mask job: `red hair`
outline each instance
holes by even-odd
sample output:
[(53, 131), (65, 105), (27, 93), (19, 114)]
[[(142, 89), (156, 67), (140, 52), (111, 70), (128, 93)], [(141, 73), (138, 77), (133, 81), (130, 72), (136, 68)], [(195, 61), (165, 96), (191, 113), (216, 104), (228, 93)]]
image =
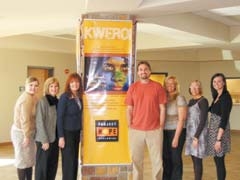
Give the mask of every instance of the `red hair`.
[(83, 91), (82, 88), (82, 80), (79, 74), (77, 73), (71, 73), (68, 77), (65, 84), (65, 88), (64, 91), (70, 95), (74, 95), (73, 94), (70, 88), (70, 83), (74, 80), (79, 82), (80, 84), (80, 86), (77, 92), (77, 94), (81, 99)]

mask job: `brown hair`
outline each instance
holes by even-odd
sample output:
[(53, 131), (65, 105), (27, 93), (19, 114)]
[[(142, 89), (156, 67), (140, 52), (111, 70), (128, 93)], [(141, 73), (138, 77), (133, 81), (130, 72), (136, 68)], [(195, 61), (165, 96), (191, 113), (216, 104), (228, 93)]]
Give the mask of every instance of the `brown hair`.
[(65, 88), (64, 91), (69, 94), (69, 96), (73, 95), (72, 92), (70, 88), (70, 82), (74, 80), (78, 81), (80, 84), (80, 86), (77, 93), (77, 96), (81, 98), (82, 96), (83, 91), (82, 88), (82, 80), (79, 74), (77, 73), (71, 73), (68, 77), (65, 84)]
[(139, 67), (139, 66), (143, 64), (147, 66), (151, 72), (151, 67), (149, 63), (146, 61), (140, 61), (137, 66), (137, 72)]

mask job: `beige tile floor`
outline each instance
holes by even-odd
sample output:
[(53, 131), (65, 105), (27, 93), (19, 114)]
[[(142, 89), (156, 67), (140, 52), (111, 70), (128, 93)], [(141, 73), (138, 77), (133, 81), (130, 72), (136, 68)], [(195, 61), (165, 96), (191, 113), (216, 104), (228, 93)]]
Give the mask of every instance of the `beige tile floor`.
[[(226, 156), (227, 178), (227, 180), (240, 180), (240, 132), (238, 132), (234, 131), (233, 133), (232, 131), (232, 149), (231, 153)], [(13, 164), (13, 149), (11, 145), (9, 144), (1, 144), (0, 147), (0, 180), (15, 180), (17, 179), (15, 166), (14, 168)], [(213, 162), (212, 158), (208, 157), (208, 158), (204, 159), (204, 169), (203, 180), (216, 180), (216, 175), (214, 162)], [(184, 172), (183, 179), (186, 180), (194, 180), (193, 171), (191, 158), (183, 154)], [(151, 166), (147, 151), (146, 151), (145, 155), (144, 172), (144, 180), (151, 180)], [(56, 180), (60, 180), (61, 178), (61, 164), (59, 164), (59, 167)], [(81, 179), (80, 174), (80, 170), (79, 173), (79, 179)]]

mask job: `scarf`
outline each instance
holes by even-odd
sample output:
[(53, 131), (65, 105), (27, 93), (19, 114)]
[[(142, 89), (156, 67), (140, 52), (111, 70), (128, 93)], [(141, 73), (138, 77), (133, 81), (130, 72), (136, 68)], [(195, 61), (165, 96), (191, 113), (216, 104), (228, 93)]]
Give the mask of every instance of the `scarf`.
[(56, 96), (46, 95), (46, 97), (50, 106), (51, 106), (55, 105), (57, 109), (58, 99)]

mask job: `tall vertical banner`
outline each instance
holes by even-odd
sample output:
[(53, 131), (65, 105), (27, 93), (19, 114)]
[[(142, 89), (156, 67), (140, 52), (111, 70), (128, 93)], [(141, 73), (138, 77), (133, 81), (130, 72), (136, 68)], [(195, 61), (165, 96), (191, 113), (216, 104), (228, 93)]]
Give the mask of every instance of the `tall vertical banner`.
[(84, 106), (84, 112), (82, 156), (82, 164), (127, 164), (131, 162), (130, 160), (128, 140), (128, 133), (126, 117), (126, 107), (124, 101), (129, 86), (133, 81), (133, 68), (134, 64), (132, 55), (133, 24), (132, 20), (123, 20), (83, 19), (81, 25), (81, 32), (83, 48), (84, 70), (84, 94), (83, 98)]

